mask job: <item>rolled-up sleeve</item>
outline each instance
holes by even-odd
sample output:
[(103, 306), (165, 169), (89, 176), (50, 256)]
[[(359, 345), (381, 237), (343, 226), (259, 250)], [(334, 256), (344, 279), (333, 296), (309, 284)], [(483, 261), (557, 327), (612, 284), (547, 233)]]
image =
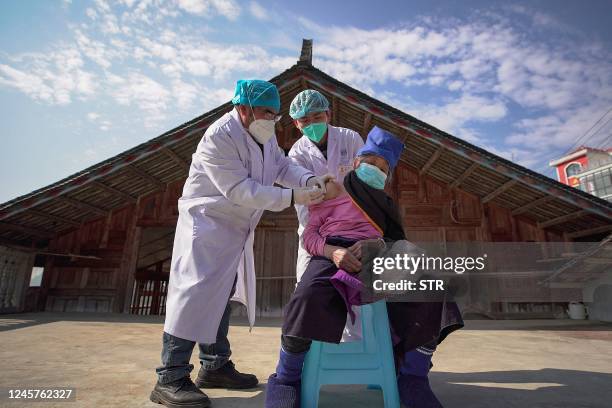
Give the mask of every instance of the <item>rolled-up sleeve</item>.
[(304, 247), (308, 253), (314, 256), (324, 256), (325, 238), (320, 234), (319, 230), (324, 221), (324, 215), (320, 208), (314, 208), (312, 206), (309, 212), (308, 222), (302, 235)]

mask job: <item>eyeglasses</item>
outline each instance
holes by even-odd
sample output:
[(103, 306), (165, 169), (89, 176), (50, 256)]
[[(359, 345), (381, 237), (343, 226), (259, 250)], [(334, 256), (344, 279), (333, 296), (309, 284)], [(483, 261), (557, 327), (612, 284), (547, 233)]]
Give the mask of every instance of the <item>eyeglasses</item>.
[(275, 122), (276, 123), (278, 123), (281, 119), (282, 118), (282, 114), (274, 115), (276, 114), (266, 113), (266, 117), (269, 118)]
[[(260, 114), (263, 114), (263, 117), (268, 120), (273, 120), (275, 124), (276, 123), (284, 116), (282, 115), (278, 115), (273, 111), (266, 109), (262, 111), (260, 111)], [(255, 116), (255, 111), (253, 108), (253, 116)]]

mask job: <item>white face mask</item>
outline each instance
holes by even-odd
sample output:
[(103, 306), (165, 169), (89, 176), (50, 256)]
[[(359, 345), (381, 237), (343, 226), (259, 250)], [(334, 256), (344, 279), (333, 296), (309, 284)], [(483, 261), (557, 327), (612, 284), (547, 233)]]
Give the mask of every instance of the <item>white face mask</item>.
[(250, 134), (254, 137), (257, 142), (263, 145), (267, 143), (275, 134), (275, 120), (255, 119), (249, 126), (248, 130)]

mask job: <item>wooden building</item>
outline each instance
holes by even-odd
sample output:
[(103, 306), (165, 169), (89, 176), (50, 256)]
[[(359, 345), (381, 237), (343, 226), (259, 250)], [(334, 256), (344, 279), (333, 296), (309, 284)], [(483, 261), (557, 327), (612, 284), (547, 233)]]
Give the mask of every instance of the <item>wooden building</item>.
[[(0, 312), (19, 312), (25, 310), (115, 312), (146, 314), (163, 314), (170, 259), (177, 216), (177, 202), (197, 144), (208, 125), (233, 108), (229, 102), (147, 142), (51, 185), (0, 205), (0, 265), (5, 264), (0, 280)], [(417, 241), (461, 242), (474, 241), (544, 241), (601, 240), (612, 228), (612, 204), (543, 176), (459, 139), (350, 87), (312, 66), (312, 43), (305, 39), (300, 58), (296, 65), (272, 79), (281, 93), (283, 117), (277, 128), (278, 143), (287, 151), (300, 136), (287, 113), (291, 100), (299, 92), (310, 87), (321, 91), (331, 102), (332, 124), (357, 130), (364, 138), (373, 125), (387, 129), (402, 139), (407, 146), (394, 175), (390, 192), (399, 201), (409, 239)], [(259, 315), (279, 315), (295, 284), (295, 266), (297, 243), (295, 211), (291, 208), (280, 213), (266, 212), (256, 231), (255, 250)], [(493, 316), (509, 316), (509, 304), (530, 302), (530, 294), (508, 285), (504, 302), (490, 303), (481, 299), (477, 301), (485, 312)], [(27, 288), (33, 264), (45, 267), (40, 288)], [(550, 301), (555, 302), (554, 289), (546, 288), (551, 294)], [(538, 311), (550, 316), (551, 311), (545, 308)]]

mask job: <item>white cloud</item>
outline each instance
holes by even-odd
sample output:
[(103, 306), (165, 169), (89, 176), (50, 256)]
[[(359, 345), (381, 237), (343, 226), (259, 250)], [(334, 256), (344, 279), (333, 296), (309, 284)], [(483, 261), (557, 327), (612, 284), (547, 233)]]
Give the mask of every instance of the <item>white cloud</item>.
[(103, 121), (101, 121), (99, 128), (100, 130), (104, 131), (108, 131), (112, 125), (113, 124), (109, 121), (105, 120)]
[[(165, 86), (151, 78), (141, 73), (133, 72), (128, 75), (128, 79), (110, 92), (118, 104), (126, 106), (136, 106), (147, 114), (148, 121), (154, 122), (159, 121), (165, 118), (165, 112), (169, 106), (171, 99), (171, 93)], [(144, 125), (150, 125), (149, 122)]]
[(52, 88), (45, 84), (43, 80), (36, 75), (20, 71), (4, 64), (0, 64), (0, 84), (16, 88), (35, 99), (52, 102), (53, 100), (53, 92)]
[(94, 8), (87, 8), (86, 10), (86, 14), (90, 19), (95, 21), (98, 17), (98, 15)]
[[(72, 28), (74, 42), (57, 44), (42, 52), (0, 58), (0, 86), (14, 88), (40, 102), (65, 105), (83, 99), (107, 97), (137, 113), (148, 126), (195, 109), (209, 110), (231, 98), (233, 80), (243, 76), (268, 78), (290, 67), (295, 63), (304, 29), (315, 38), (314, 65), (337, 78), (373, 96), (381, 98), (425, 121), (506, 157), (530, 164), (530, 157), (546, 157), (546, 149), (570, 143), (612, 103), (612, 64), (608, 49), (594, 42), (582, 43), (557, 21), (544, 14), (532, 13), (527, 6), (507, 7), (511, 17), (476, 12), (469, 20), (414, 19), (402, 25), (369, 29), (341, 26), (321, 26), (307, 19), (264, 7), (258, 1), (182, 0), (163, 2), (155, 0), (120, 0), (113, 2), (98, 0), (84, 11), (87, 22)], [(242, 8), (256, 19), (268, 21), (267, 42), (253, 36), (248, 42), (211, 40), (214, 26), (185, 24), (176, 17), (186, 13), (205, 18), (237, 19)], [(526, 31), (532, 22), (541, 30), (561, 30), (572, 38), (559, 41), (551, 34), (544, 43)], [(502, 121), (508, 131), (489, 135), (483, 130)], [(121, 125), (102, 122), (103, 112), (94, 125), (104, 131)], [(291, 50), (289, 57), (271, 50), (279, 48)], [(523, 18), (525, 25), (515, 24), (513, 18)]]
[(143, 48), (149, 51), (150, 55), (166, 60), (174, 60), (177, 56), (177, 51), (173, 46), (159, 43), (148, 38), (141, 38), (140, 41), (143, 46)]
[(119, 1), (127, 7), (127, 8), (131, 8), (135, 4), (137, 0), (121, 0)]
[[(599, 57), (596, 65), (586, 61), (598, 59), (576, 46), (570, 50), (527, 41), (522, 34), (503, 24), (489, 25), (482, 23), (416, 25), (409, 28), (366, 30), (349, 27), (321, 27), (302, 18), (302, 24), (306, 27), (317, 31), (322, 41), (316, 48), (315, 64), (340, 79), (360, 87), (397, 81), (410, 85), (427, 85), (474, 93), (496, 92), (527, 108), (560, 109), (594, 97), (601, 97), (601, 80), (610, 85), (610, 74), (603, 74), (601, 63), (606, 60)], [(609, 62), (605, 65), (612, 68)]]
[(125, 82), (125, 79), (118, 75), (116, 75), (110, 72), (106, 72), (105, 74), (106, 78), (107, 79), (109, 84), (114, 85), (116, 85), (121, 84)]
[(101, 116), (99, 114), (94, 112), (91, 112), (87, 114), (87, 118), (92, 121), (94, 121)]
[(205, 76), (210, 75), (211, 71), (211, 67), (206, 61), (202, 60), (188, 60), (185, 62), (185, 66), (188, 72), (194, 75), (199, 76)]
[(213, 12), (221, 15), (231, 20), (235, 20), (239, 16), (241, 11), (240, 8), (236, 2), (232, 0), (176, 0), (178, 7), (189, 13), (201, 16), (211, 16)]
[(177, 105), (179, 108), (185, 110), (192, 107), (194, 102), (198, 97), (203, 95), (202, 91), (198, 89), (198, 87), (192, 84), (179, 80), (174, 80), (172, 86), (172, 93), (176, 99)]
[[(350, 27), (324, 27), (303, 18), (298, 18), (304, 28), (314, 32), (320, 41), (315, 48), (315, 64), (335, 77), (375, 96), (378, 88), (388, 89), (381, 96), (395, 107), (403, 99), (400, 95), (421, 95), (421, 100), (413, 99), (398, 106), (418, 118), (508, 158), (530, 167), (550, 157), (551, 150), (570, 145), (612, 104), (612, 61), (607, 50), (596, 43), (584, 41), (581, 36), (565, 36), (562, 43), (556, 36), (560, 31), (566, 34), (572, 32), (553, 18), (541, 13), (530, 13), (530, 9), (522, 6), (513, 11), (538, 24), (538, 29), (549, 31), (545, 43), (513, 20), (496, 16), (492, 19), (478, 18), (468, 22), (417, 21), (408, 26), (367, 30)], [(479, 127), (487, 123), (495, 123), (511, 115), (519, 118), (499, 128), (508, 129), (499, 134), (486, 135)], [(590, 141), (595, 144), (603, 142), (603, 130)], [(433, 103), (427, 92), (440, 96), (441, 102)]]
[(386, 93), (379, 96), (386, 102), (440, 129), (473, 142), (479, 141), (480, 137), (475, 131), (467, 126), (482, 122), (492, 122), (504, 118), (508, 112), (507, 107), (503, 101), (469, 94), (464, 94), (454, 99), (450, 99), (438, 104), (427, 104), (419, 103), (413, 100), (406, 102), (400, 97), (394, 93)]
[(573, 145), (582, 137), (579, 144), (587, 144), (592, 147), (600, 144), (610, 135), (605, 128), (596, 133), (601, 123), (591, 131), (586, 133), (598, 119), (602, 117), (608, 110), (610, 106), (600, 106), (586, 105), (561, 114), (551, 114), (534, 118), (521, 119), (517, 124), (516, 131), (506, 138), (507, 143), (514, 146), (535, 145), (542, 151), (556, 148)]
[(38, 54), (34, 53), (20, 56), (17, 60), (22, 62), (23, 67), (17, 68), (4, 64), (0, 64), (0, 84), (18, 89), (34, 99), (51, 104), (64, 105), (71, 102), (74, 95), (82, 98), (86, 98), (94, 94), (97, 87), (94, 74), (83, 69), (84, 62), (78, 49), (67, 47), (66, 48), (56, 49), (46, 54)]
[[(172, 18), (179, 7), (195, 14), (208, 13), (234, 18), (241, 10), (234, 1), (181, 1), (159, 4), (152, 0), (114, 2), (98, 0), (84, 12), (94, 22), (71, 27), (75, 44), (62, 44), (44, 54), (40, 53), (23, 54), (2, 65), (0, 73), (0, 85), (13, 87), (40, 101), (51, 104), (69, 104), (75, 99), (89, 98), (95, 94), (99, 97), (110, 97), (120, 104), (138, 107), (144, 114), (158, 118), (173, 110), (181, 111), (195, 105), (199, 91), (206, 90), (208, 96), (216, 94), (216, 86), (224, 92), (228, 81), (237, 72), (247, 72), (254, 76), (269, 77), (293, 65), (295, 57), (288, 58), (272, 55), (260, 46), (248, 44), (236, 44), (230, 45), (208, 41), (201, 35), (207, 28), (195, 30), (174, 26)], [(212, 87), (202, 87), (195, 79), (220, 84)], [(207, 97), (205, 105), (211, 100), (226, 101), (229, 97)], [(160, 72), (162, 77), (153, 79), (151, 72)], [(153, 28), (151, 23), (159, 20), (161, 14), (163, 20)]]
[(85, 56), (104, 68), (110, 68), (112, 59), (119, 56), (118, 52), (114, 50), (109, 50), (105, 44), (91, 39), (81, 31), (77, 29), (75, 32), (75, 39), (78, 46)]
[(259, 20), (269, 20), (269, 17), (267, 12), (259, 3), (255, 1), (251, 1), (249, 6), (249, 10), (252, 15)]

